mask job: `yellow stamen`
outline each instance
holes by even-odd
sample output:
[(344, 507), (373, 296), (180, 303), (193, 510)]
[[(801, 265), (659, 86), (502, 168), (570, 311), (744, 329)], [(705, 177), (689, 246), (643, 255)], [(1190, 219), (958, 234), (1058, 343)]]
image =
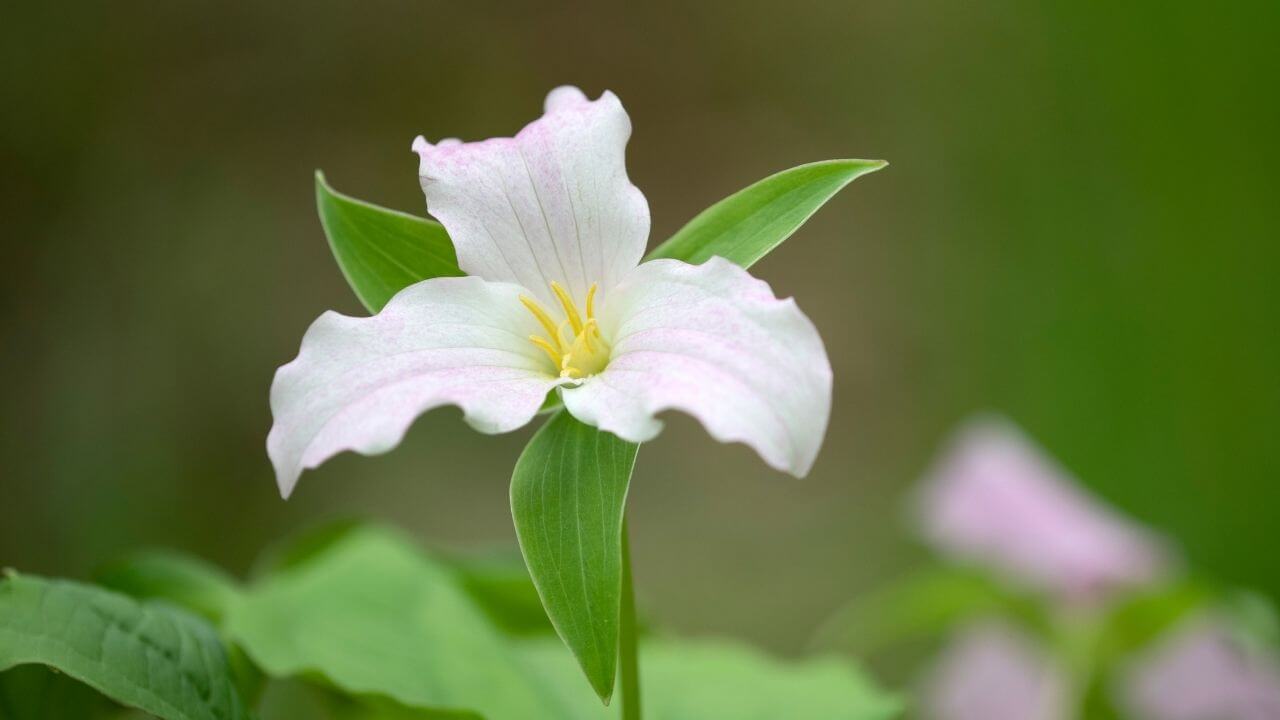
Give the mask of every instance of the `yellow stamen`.
[(583, 325), (581, 318), (570, 295), (558, 282), (552, 281), (550, 284), (551, 288), (563, 306), (568, 321), (571, 325), (575, 336), (581, 333)]
[(546, 331), (550, 339), (550, 344), (554, 347), (553, 362), (556, 356), (563, 352), (560, 340), (560, 334), (555, 323), (544, 308), (530, 297), (521, 294), (518, 299), (534, 316)]
[(529, 340), (546, 353), (554, 365), (558, 367), (561, 363), (561, 359), (556, 349), (545, 339), (539, 336), (534, 335), (530, 335)]
[(549, 285), (563, 309), (564, 319), (558, 324), (551, 313), (531, 297), (520, 295), (519, 299), (524, 306), (535, 318), (548, 337), (530, 335), (529, 340), (547, 355), (556, 371), (564, 378), (579, 379), (599, 373), (608, 364), (611, 347), (601, 333), (599, 322), (595, 317), (594, 303), (598, 285), (594, 283), (588, 289), (585, 306), (586, 316), (585, 322), (569, 293), (559, 282), (553, 282)]
[(591, 340), (593, 334), (599, 337), (598, 324), (594, 318), (589, 318), (584, 327), (584, 331), (581, 335), (585, 344), (585, 346), (588, 352), (595, 352)]

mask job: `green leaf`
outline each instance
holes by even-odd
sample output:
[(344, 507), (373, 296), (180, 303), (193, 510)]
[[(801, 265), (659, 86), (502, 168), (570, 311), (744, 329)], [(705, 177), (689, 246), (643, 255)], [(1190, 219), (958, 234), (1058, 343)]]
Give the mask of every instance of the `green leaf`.
[(249, 717), (234, 686), (227, 657), (214, 629), (203, 621), (178, 609), (159, 604), (138, 602), (123, 595), (80, 583), (13, 574), (0, 581), (0, 670), (30, 663), (44, 664), (77, 679), (122, 704), (138, 708), (167, 720), (243, 720)]
[[(885, 720), (898, 716), (901, 703), (872, 684), (855, 666), (845, 660), (829, 657), (792, 662), (774, 660), (745, 645), (720, 641), (698, 641), (652, 640), (642, 644), (640, 660), (643, 674), (641, 686), (642, 702), (647, 720), (705, 720), (709, 718), (813, 720)], [(533, 640), (524, 646), (531, 667), (536, 668), (546, 685), (559, 691), (574, 707), (573, 720), (593, 720), (618, 717), (617, 708), (603, 708), (583, 701), (584, 691), (577, 682), (571, 660), (559, 644)]]
[(365, 696), (356, 698), (331, 697), (328, 710), (333, 720), (474, 720), (475, 714), (469, 713), (444, 712), (413, 708), (381, 696)]
[(254, 562), (249, 575), (251, 579), (265, 578), (305, 565), (355, 534), (371, 529), (371, 524), (355, 518), (341, 518), (308, 528), (264, 549)]
[(516, 463), (510, 492), (512, 512), (519, 542), (531, 576), (553, 626), (578, 661), (592, 687), (607, 705), (612, 694), (618, 661), (622, 568), (622, 521), (628, 486), (639, 446), (579, 422), (566, 412), (557, 413), (537, 432)]
[(109, 717), (119, 720), (120, 707), (90, 687), (42, 665), (30, 664), (15, 667), (0, 673), (0, 720), (65, 720), (70, 717), (79, 720)]
[(462, 275), (451, 240), (439, 223), (361, 201), (334, 191), (327, 183), (322, 172), (316, 171), (316, 193), (319, 216), (333, 253), (345, 277), (360, 300), (370, 312), (376, 313), (401, 289), (425, 279)]
[(414, 708), (379, 695), (350, 696), (320, 684), (295, 680), (273, 681), (268, 688), (259, 707), (264, 720), (475, 720), (474, 713), (460, 714)]
[(1220, 603), (1219, 613), (1223, 615), (1236, 641), (1243, 647), (1259, 653), (1265, 653), (1280, 649), (1280, 616), (1274, 603), (1262, 593), (1246, 589), (1238, 589), (1227, 593)]
[(490, 720), (533, 717), (560, 717), (562, 709), (553, 696), (535, 684), (524, 666), (491, 623), (462, 590), (453, 574), (392, 532), (373, 528), (353, 528), (338, 536), (307, 559), (250, 588), (228, 616), (225, 630), (272, 677), (319, 676), (343, 692), (356, 696), (383, 695), (409, 707), (444, 712), (478, 712)]
[(1010, 593), (985, 575), (960, 568), (937, 567), (914, 573), (855, 599), (836, 612), (816, 633), (814, 646), (826, 648), (841, 648), (861, 657), (867, 657), (891, 647), (941, 637), (967, 620), (990, 614), (1001, 614), (1016, 617), (1025, 625), (1043, 633), (1048, 633), (1049, 622), (1033, 600)]
[(819, 658), (788, 664), (773, 660), (747, 647), (726, 642), (681, 643), (655, 644), (641, 654), (647, 687), (642, 686), (643, 703), (654, 720), (700, 720), (706, 718), (786, 718), (790, 720), (882, 720), (898, 715), (899, 703), (874, 687), (848, 662), (834, 658)]
[(1097, 641), (1092, 649), (1094, 665), (1108, 667), (1147, 645), (1198, 609), (1208, 606), (1216, 596), (1211, 588), (1194, 580), (1185, 580), (1163, 587), (1137, 591), (1118, 599), (1105, 616)]
[(470, 596), (505, 633), (515, 635), (550, 634), (554, 632), (522, 557), (513, 549), (508, 553), (444, 557), (444, 561), (451, 567)]
[(774, 174), (724, 199), (700, 213), (673, 236), (650, 253), (647, 259), (672, 258), (699, 265), (714, 256), (720, 256), (748, 268), (784, 241), (833, 196), (857, 177), (884, 168), (888, 163), (877, 160), (828, 160), (799, 166)]
[(201, 559), (173, 551), (158, 549), (132, 553), (99, 569), (94, 578), (98, 584), (139, 599), (164, 599), (218, 623), (239, 594), (236, 581), (220, 569)]
[[(167, 549), (152, 549), (131, 553), (99, 569), (94, 578), (98, 584), (141, 600), (165, 600), (197, 614), (219, 626), (232, 606), (241, 599), (239, 583), (219, 568), (199, 558)], [(233, 645), (227, 648), (228, 660), (234, 680), (242, 699), (251, 704), (256, 701), (265, 679), (239, 648)]]

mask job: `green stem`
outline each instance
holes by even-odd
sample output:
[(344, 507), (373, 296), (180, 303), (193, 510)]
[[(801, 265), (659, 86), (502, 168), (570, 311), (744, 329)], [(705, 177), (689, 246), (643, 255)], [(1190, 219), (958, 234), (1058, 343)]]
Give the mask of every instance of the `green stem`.
[(622, 720), (641, 720), (641, 711), (637, 639), (636, 607), (629, 544), (629, 533), (625, 516), (622, 528), (622, 592), (620, 613), (619, 642), (622, 702)]

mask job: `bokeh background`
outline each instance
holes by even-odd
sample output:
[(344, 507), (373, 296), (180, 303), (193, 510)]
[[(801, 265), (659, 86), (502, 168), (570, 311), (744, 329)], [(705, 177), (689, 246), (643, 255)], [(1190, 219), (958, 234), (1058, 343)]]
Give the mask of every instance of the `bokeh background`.
[(832, 609), (922, 560), (902, 510), (910, 489), (954, 424), (976, 410), (1007, 412), (1103, 498), (1176, 539), (1192, 567), (1226, 581), (1280, 595), (1280, 182), (1279, 3), (1010, 1), (530, 3), (360, 2), (19, 3), (5, 8), (0, 26), (0, 304), (0, 566), (79, 577), (123, 550), (160, 543), (199, 553), (241, 573), (264, 546), (300, 528), (349, 515), (384, 519), (444, 548), (515, 547), (506, 495), (511, 467), (532, 428), (502, 437), (477, 436), (449, 409), (422, 418), (397, 452), (374, 459), (344, 456), (305, 476), (290, 502), (279, 499), (265, 452), (270, 378), (320, 311), (362, 312), (331, 258), (315, 214), (312, 172), (321, 167), (338, 190), (422, 215), (411, 138), (507, 136), (538, 115), (545, 91), (564, 82), (619, 93), (634, 121), (628, 168), (651, 203), (655, 244), (708, 204), (778, 169), (829, 157), (888, 158), (891, 168), (856, 182), (755, 270), (784, 295), (795, 295), (824, 334), (836, 372), (835, 407), (825, 449), (812, 475), (801, 482), (770, 471), (742, 446), (718, 446), (690, 419), (671, 415), (664, 435), (643, 449), (632, 487), (631, 521), (642, 607), (655, 622), (687, 633), (733, 633), (783, 652), (797, 652)]

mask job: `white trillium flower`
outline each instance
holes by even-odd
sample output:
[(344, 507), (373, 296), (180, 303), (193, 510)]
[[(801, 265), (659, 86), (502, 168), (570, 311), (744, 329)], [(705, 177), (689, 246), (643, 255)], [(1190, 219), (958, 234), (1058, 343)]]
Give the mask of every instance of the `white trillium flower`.
[(698, 266), (667, 259), (641, 263), (651, 225), (647, 201), (627, 177), (624, 158), (631, 123), (618, 98), (609, 92), (590, 102), (577, 87), (559, 87), (546, 96), (544, 115), (512, 137), (475, 142), (414, 140), (427, 208), (448, 230), (466, 277), (429, 279), (403, 289), (374, 317), (348, 317), (330, 311), (318, 317), (304, 336), (298, 357), (277, 371), (270, 394), (274, 422), (267, 444), (282, 494), (288, 497), (301, 473), (348, 449), (371, 456), (394, 448), (419, 414), (447, 404), (461, 407), (466, 423), (484, 433), (503, 433), (527, 425), (553, 390), (576, 419), (635, 443), (653, 439), (663, 426), (656, 414), (674, 409), (693, 415), (718, 441), (747, 443), (772, 467), (803, 477), (812, 468), (830, 412), (832, 372), (817, 329), (791, 299), (778, 300), (767, 284), (718, 256)]

